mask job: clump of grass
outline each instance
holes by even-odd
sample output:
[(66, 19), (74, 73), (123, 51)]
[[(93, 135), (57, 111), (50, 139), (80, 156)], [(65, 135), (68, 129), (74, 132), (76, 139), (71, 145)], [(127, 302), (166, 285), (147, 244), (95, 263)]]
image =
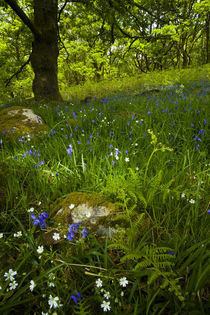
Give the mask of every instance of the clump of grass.
[[(168, 314), (198, 312), (202, 314), (207, 313), (209, 240), (207, 234), (209, 215), (208, 191), (209, 179), (208, 175), (209, 163), (207, 156), (207, 139), (209, 95), (209, 82), (204, 80), (190, 82), (182, 81), (159, 94), (149, 94), (127, 93), (127, 89), (108, 97), (90, 99), (89, 104), (65, 102), (51, 107), (45, 104), (32, 104), (35, 110), (46, 122), (49, 127), (49, 132), (43, 136), (27, 137), (12, 144), (3, 133), (0, 137), (0, 174), (4, 171), (4, 181), (0, 183), (0, 190), (4, 189), (7, 199), (1, 212), (0, 230), (1, 256), (0, 287), (0, 313), (53, 313), (55, 309), (60, 313), (91, 314), (109, 311), (115, 314), (162, 313)], [(87, 233), (81, 225), (74, 234), (75, 227), (69, 228), (58, 224), (52, 215), (51, 210), (55, 201), (73, 191), (102, 193), (108, 199), (116, 203), (120, 210), (112, 223), (116, 229), (114, 237), (101, 240), (93, 233)], [(50, 232), (54, 241), (51, 245), (45, 243), (46, 232)]]

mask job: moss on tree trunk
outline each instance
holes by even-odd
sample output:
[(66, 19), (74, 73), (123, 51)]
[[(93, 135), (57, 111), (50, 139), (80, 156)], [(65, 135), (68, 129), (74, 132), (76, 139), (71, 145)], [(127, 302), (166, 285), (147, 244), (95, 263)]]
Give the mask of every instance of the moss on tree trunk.
[(53, 100), (60, 100), (61, 98), (59, 91), (57, 75), (58, 70), (57, 65), (57, 60), (59, 52), (58, 49), (58, 33), (57, 24), (58, 2), (57, 0), (34, 0), (34, 24), (40, 35), (34, 37), (32, 52), (31, 62), (32, 66), (35, 76), (33, 83), (33, 89), (34, 95), (36, 100), (44, 99)]

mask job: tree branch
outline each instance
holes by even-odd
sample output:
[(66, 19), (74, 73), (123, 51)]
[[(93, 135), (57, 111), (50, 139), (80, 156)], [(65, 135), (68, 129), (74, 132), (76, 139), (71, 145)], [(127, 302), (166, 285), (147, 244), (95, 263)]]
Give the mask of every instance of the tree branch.
[(6, 80), (5, 81), (5, 87), (7, 87), (10, 83), (12, 79), (16, 76), (17, 77), (19, 73), (21, 73), (24, 68), (28, 63), (29, 65), (29, 63), (31, 59), (31, 53), (27, 61), (19, 68), (17, 72), (12, 75), (11, 77)]
[(61, 16), (61, 15), (64, 10), (66, 6), (69, 1), (70, 0), (65, 0), (65, 2), (59, 11), (58, 15), (58, 19), (57, 20), (59, 23)]
[(31, 31), (34, 35), (35, 36), (39, 37), (40, 34), (39, 34), (38, 30), (37, 30), (32, 22), (25, 13), (22, 9), (16, 2), (16, 0), (4, 0), (13, 10), (19, 17), (22, 21)]

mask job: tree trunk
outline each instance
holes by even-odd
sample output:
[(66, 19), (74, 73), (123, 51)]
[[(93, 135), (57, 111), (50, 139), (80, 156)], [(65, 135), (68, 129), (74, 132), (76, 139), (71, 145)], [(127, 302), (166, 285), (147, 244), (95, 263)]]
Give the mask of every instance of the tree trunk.
[(57, 75), (58, 70), (57, 65), (57, 60), (59, 52), (58, 49), (58, 33), (57, 22), (58, 4), (58, 0), (34, 0), (34, 27), (38, 30), (39, 34), (34, 36), (34, 39), (32, 49), (31, 63), (35, 76), (33, 83), (33, 92), (36, 100), (46, 99), (51, 100), (60, 100), (61, 98), (59, 91)]

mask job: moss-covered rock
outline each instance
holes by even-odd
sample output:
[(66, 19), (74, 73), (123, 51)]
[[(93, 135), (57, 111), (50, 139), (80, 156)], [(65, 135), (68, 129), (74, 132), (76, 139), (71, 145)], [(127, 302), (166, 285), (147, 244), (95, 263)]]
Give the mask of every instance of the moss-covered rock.
[(6, 108), (0, 111), (0, 133), (5, 132), (6, 136), (13, 139), (20, 136), (21, 135), (30, 134), (28, 135), (38, 134), (42, 132), (47, 131), (49, 130), (48, 126), (45, 124), (41, 117), (37, 116), (33, 111), (32, 109), (20, 107), (21, 106), (14, 106), (12, 107)]
[(92, 232), (96, 232), (100, 234), (106, 234), (107, 229), (110, 230), (112, 223), (112, 218), (118, 210), (117, 206), (111, 202), (107, 201), (101, 196), (98, 194), (91, 194), (79, 192), (75, 192), (69, 194), (65, 199), (61, 199), (56, 202), (53, 207), (51, 211), (51, 215), (56, 222), (61, 224), (61, 226), (67, 226), (71, 224), (82, 222)]

